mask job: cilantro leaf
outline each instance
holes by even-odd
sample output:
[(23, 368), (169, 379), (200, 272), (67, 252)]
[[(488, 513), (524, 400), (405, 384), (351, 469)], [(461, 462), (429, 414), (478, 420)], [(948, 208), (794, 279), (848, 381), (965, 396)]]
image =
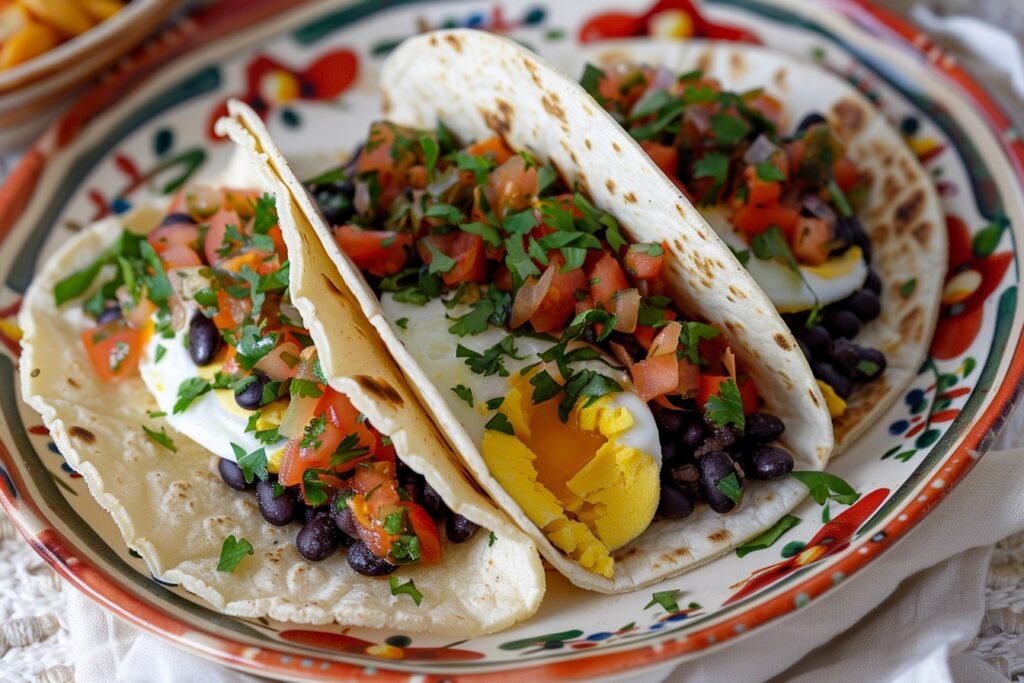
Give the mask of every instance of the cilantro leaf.
[(319, 387), (316, 381), (312, 380), (298, 379), (291, 379), (290, 388), (290, 395), (294, 398), (321, 398), (323, 391)]
[(250, 369), (262, 358), (272, 351), (277, 344), (278, 338), (277, 333), (264, 334), (261, 327), (253, 324), (242, 326), (236, 346), (236, 357), (241, 367), (246, 370)]
[(391, 535), (399, 535), (404, 526), (404, 518), (403, 511), (398, 511), (388, 514), (382, 526), (385, 532)]
[(801, 522), (801, 518), (787, 514), (777, 522), (769, 529), (740, 546), (736, 548), (736, 553), (738, 557), (743, 557), (752, 552), (765, 549), (770, 547), (787, 532)]
[(861, 495), (851, 486), (838, 476), (826, 472), (806, 471), (794, 471), (789, 474), (807, 487), (812, 498), (820, 505), (824, 505), (827, 500), (833, 500), (840, 504), (851, 505), (859, 499)]
[(719, 385), (717, 395), (711, 395), (704, 407), (706, 415), (715, 427), (720, 427), (730, 424), (741, 430), (745, 428), (745, 416), (743, 411), (742, 398), (736, 383), (730, 378)]
[(310, 507), (317, 507), (327, 502), (328, 498), (326, 491), (326, 485), (320, 478), (320, 470), (310, 468), (304, 471), (302, 478), (304, 492), (306, 501)]
[(500, 291), (495, 287), (490, 287), (478, 300), (470, 304), (471, 311), (456, 319), (454, 323), (447, 329), (451, 333), (459, 336), (476, 335), (482, 333), (492, 324), (498, 327), (504, 327), (510, 313), (512, 302), (510, 293)]
[(154, 304), (165, 304), (173, 293), (172, 287), (163, 268), (162, 264), (153, 247), (148, 242), (144, 241), (139, 244), (140, 255), (152, 271), (151, 275), (146, 273), (143, 278), (147, 287), (147, 296)]
[(143, 425), (143, 430), (150, 439), (172, 452), (177, 452), (177, 448), (170, 436), (167, 435), (164, 427), (161, 427), (159, 433)]
[(755, 163), (755, 172), (758, 179), (765, 182), (780, 182), (785, 181), (786, 177), (783, 171), (771, 161), (767, 160)]
[(426, 169), (428, 174), (428, 178), (433, 178), (439, 154), (439, 147), (437, 142), (432, 136), (425, 134), (421, 134), (418, 139), (420, 146), (424, 153)]
[(699, 366), (704, 363), (699, 351), (699, 344), (700, 340), (712, 339), (720, 335), (720, 331), (715, 327), (707, 324), (690, 321), (682, 324), (682, 328), (680, 334), (680, 342), (684, 347), (681, 351), (683, 356), (693, 365)]
[(199, 377), (193, 377), (186, 380), (179, 385), (177, 396), (177, 400), (173, 408), (173, 413), (178, 414), (182, 412), (197, 398), (210, 391), (212, 387), (209, 382)]
[(423, 597), (419, 590), (415, 586), (414, 581), (411, 579), (404, 583), (400, 584), (398, 578), (393, 575), (389, 577), (389, 583), (391, 594), (395, 596), (404, 594), (409, 596), (418, 607), (420, 605)]
[(488, 540), (488, 547), (492, 547), (497, 539), (497, 538), (493, 531), (489, 531)]
[(303, 434), (300, 441), (300, 448), (317, 449), (322, 445), (322, 441), (317, 438), (325, 432), (327, 421), (326, 413), (321, 413), (315, 417), (304, 427)]
[(474, 400), (471, 388), (465, 386), (461, 384), (451, 388), (451, 389), (459, 398), (468, 403), (470, 407), (474, 407)]
[(246, 482), (250, 484), (256, 479), (265, 481), (268, 477), (268, 473), (267, 469), (268, 461), (264, 447), (247, 454), (243, 448), (231, 442), (231, 446), (235, 456), (236, 463), (242, 471)]
[(442, 274), (451, 271), (455, 266), (457, 262), (455, 259), (443, 253), (429, 240), (424, 240), (423, 242), (431, 256), (431, 260), (428, 267), (429, 274)]
[(534, 388), (532, 395), (532, 400), (534, 404), (538, 404), (555, 397), (562, 391), (562, 386), (556, 382), (545, 369), (530, 378), (530, 383)]
[(464, 232), (480, 236), (486, 243), (496, 248), (502, 246), (502, 238), (498, 229), (493, 226), (486, 223), (476, 222), (460, 223), (459, 228)]
[(722, 153), (714, 152), (703, 156), (694, 163), (694, 178), (700, 179), (709, 178), (713, 180), (713, 184), (699, 203), (706, 204), (713, 203), (717, 198), (727, 179), (729, 170), (729, 157)]
[(433, 218), (442, 218), (452, 224), (457, 224), (463, 220), (463, 212), (454, 206), (449, 204), (438, 202), (434, 202), (424, 213), (424, 217)]
[(736, 473), (732, 472), (727, 476), (720, 480), (716, 485), (717, 489), (734, 503), (738, 504), (742, 498), (742, 488)]
[(497, 431), (513, 436), (515, 435), (514, 429), (510, 422), (505, 414), (498, 412), (485, 424), (485, 429)]
[(906, 298), (910, 296), (914, 291), (916, 287), (917, 283), (917, 279), (916, 278), (911, 278), (906, 281), (902, 283), (899, 289), (899, 293), (902, 297)]
[(263, 193), (260, 197), (255, 200), (253, 215), (253, 233), (259, 235), (265, 235), (278, 223), (278, 219), (274, 197), (268, 193)]
[(481, 353), (459, 344), (456, 349), (456, 357), (465, 359), (466, 365), (476, 374), (487, 376), (497, 374), (502, 377), (506, 377), (510, 375), (503, 362), (502, 357), (507, 356), (513, 359), (521, 359), (522, 357), (516, 355), (515, 338), (508, 334), (499, 342), (490, 347)]
[(605, 73), (600, 69), (589, 63), (584, 66), (584, 71), (580, 79), (580, 84), (588, 94), (596, 100), (599, 104), (603, 104), (604, 99), (600, 92), (599, 87), (601, 82), (605, 77)]
[(217, 567), (217, 571), (230, 573), (234, 571), (238, 565), (245, 556), (254, 554), (254, 550), (250, 542), (245, 539), (236, 539), (234, 535), (230, 535), (224, 541)]
[(390, 553), (392, 558), (400, 563), (410, 563), (419, 561), (421, 556), (421, 547), (419, 538), (411, 534), (404, 534), (392, 543)]
[(752, 239), (751, 244), (754, 254), (758, 259), (765, 260), (773, 259), (778, 260), (786, 264), (788, 268), (794, 272), (799, 273), (799, 265), (789, 246), (785, 236), (777, 225), (771, 225), (767, 230), (757, 235)]
[(722, 113), (712, 114), (710, 121), (710, 129), (713, 136), (722, 145), (731, 147), (745, 138), (750, 131), (750, 127), (742, 117)]

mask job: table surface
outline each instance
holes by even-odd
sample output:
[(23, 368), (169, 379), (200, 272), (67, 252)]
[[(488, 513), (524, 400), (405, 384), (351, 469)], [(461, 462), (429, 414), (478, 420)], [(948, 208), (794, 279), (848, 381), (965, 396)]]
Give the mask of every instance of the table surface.
[[(66, 592), (71, 591), (28, 545), (4, 516), (0, 517), (0, 676), (3, 681), (38, 681), (42, 683), (69, 683), (75, 680), (66, 620)], [(1009, 679), (1024, 682), (1024, 534), (1017, 534), (997, 544), (992, 558), (986, 595), (986, 611), (976, 639), (969, 648), (1002, 672)], [(881, 4), (907, 15), (915, 5), (925, 4), (938, 15), (968, 15), (984, 19), (1011, 32), (1024, 44), (1024, 0), (876, 0)], [(0, 158), (0, 180), (17, 161), (17, 154)], [(1008, 429), (1024, 432), (1024, 417), (1017, 415)], [(1024, 117), (1024, 108), (1012, 107), (1011, 113)], [(947, 44), (956, 53), (959, 45)], [(965, 58), (968, 68), (973, 63)]]

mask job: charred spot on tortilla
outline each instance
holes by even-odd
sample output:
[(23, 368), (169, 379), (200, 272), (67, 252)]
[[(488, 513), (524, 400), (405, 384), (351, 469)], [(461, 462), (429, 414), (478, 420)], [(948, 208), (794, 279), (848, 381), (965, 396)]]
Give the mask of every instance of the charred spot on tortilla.
[(919, 189), (914, 192), (905, 200), (899, 204), (894, 214), (897, 232), (902, 233), (904, 228), (914, 221), (924, 209), (925, 201), (925, 195), (923, 191)]
[(564, 126), (568, 125), (565, 111), (559, 102), (557, 96), (550, 93), (547, 93), (541, 97), (541, 102), (546, 112), (559, 121)]
[(901, 191), (901, 186), (895, 177), (887, 175), (883, 183), (882, 190), (883, 196), (887, 203), (894, 201)]
[(455, 35), (448, 34), (443, 37), (452, 47), (456, 52), (461, 53), (462, 51), (462, 46), (461, 39)]
[(530, 74), (533, 81), (538, 87), (543, 87), (543, 83), (538, 72), (537, 65), (528, 57), (523, 55), (522, 59), (524, 66)]
[(589, 138), (588, 138), (584, 140), (585, 145), (589, 151), (592, 149), (592, 144)]
[(436, 35), (431, 35), (428, 42), (431, 46), (435, 46), (435, 48), (438, 44)]
[(786, 338), (782, 333), (777, 333), (773, 338), (775, 342), (779, 347), (785, 351), (788, 351), (792, 349), (792, 346)]
[(784, 67), (777, 70), (773, 76), (773, 80), (776, 86), (777, 87), (782, 90), (788, 90), (788, 86), (786, 82), (787, 81), (788, 73), (785, 67)]
[(74, 425), (69, 428), (69, 434), (74, 437), (86, 443), (93, 444), (96, 440), (96, 436), (89, 430), (77, 425)]
[(913, 236), (922, 247), (925, 247), (931, 242), (932, 228), (931, 222), (922, 222), (915, 227), (912, 231)]
[(729, 57), (729, 64), (733, 78), (738, 80), (742, 78), (743, 72), (746, 71), (747, 65), (742, 53), (738, 52), (732, 52)]
[(861, 131), (866, 124), (870, 114), (857, 101), (848, 99), (842, 99), (834, 105), (832, 110), (840, 125), (843, 132), (850, 136), (855, 135)]
[(694, 70), (705, 72), (711, 69), (713, 57), (709, 50), (708, 52), (701, 53), (697, 58)]
[(813, 404), (817, 407), (820, 405), (814, 391), (808, 388), (808, 392), (811, 400)]
[(352, 378), (367, 392), (379, 400), (390, 404), (395, 407), (400, 407), (405, 404), (401, 395), (395, 388), (385, 381), (366, 375), (356, 375)]
[(30, 373), (30, 377), (34, 378), (38, 377), (41, 371), (40, 368), (34, 368)]
[(511, 130), (514, 112), (512, 106), (506, 101), (499, 98), (495, 100), (497, 111), (491, 111), (479, 110), (487, 126), (492, 130), (498, 133), (503, 139), (506, 138)]
[(636, 203), (637, 201), (636, 195), (632, 192), (629, 192), (624, 195), (624, 200), (628, 203)]
[(606, 180), (605, 185), (610, 194), (614, 195), (616, 186), (613, 180), (609, 178)]
[(723, 543), (729, 539), (733, 535), (726, 529), (721, 529), (708, 535), (708, 540), (714, 543)]
[(81, 386), (75, 379), (71, 378), (67, 378), (67, 383), (71, 386), (77, 389), (82, 387)]
[(915, 306), (900, 319), (899, 328), (901, 336), (904, 340), (909, 339), (916, 341), (920, 340), (923, 336), (925, 332), (924, 327), (924, 316), (920, 306)]
[(729, 291), (738, 299), (743, 299), (748, 298), (746, 294), (742, 289), (738, 288), (734, 285), (729, 285)]
[(612, 144), (612, 148), (616, 151), (614, 152), (621, 153), (621, 150), (622, 151), (620, 146), (617, 142), (613, 141)]

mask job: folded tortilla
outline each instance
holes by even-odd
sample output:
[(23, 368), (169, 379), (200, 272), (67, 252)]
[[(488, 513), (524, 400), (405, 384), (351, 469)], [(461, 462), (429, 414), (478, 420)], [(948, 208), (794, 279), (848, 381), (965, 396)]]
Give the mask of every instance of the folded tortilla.
[[(382, 71), (384, 116), (399, 125), (431, 130), (440, 119), (463, 142), (498, 135), (513, 149), (527, 150), (542, 163), (552, 164), (570, 187), (577, 186), (599, 208), (615, 216), (632, 242), (666, 242), (669, 294), (685, 314), (717, 326), (753, 376), (769, 410), (787, 424), (782, 440), (792, 453), (798, 470), (822, 470), (833, 448), (832, 428), (822, 395), (794, 338), (762, 292), (698, 213), (603, 110), (596, 106), (579, 86), (512, 41), (481, 32), (456, 30), (430, 33), (407, 40), (392, 53)], [(274, 144), (259, 117), (241, 102), (229, 102), (229, 114), (256, 137), (275, 171), (293, 195), (328, 254), (424, 404), (485, 491), (526, 531), (552, 565), (580, 587), (608, 593), (634, 590), (702, 564), (766, 530), (801, 501), (808, 490), (792, 478), (751, 483), (738, 510), (721, 516), (702, 504), (685, 520), (656, 520), (641, 536), (615, 552), (615, 575), (610, 579), (588, 571), (556, 548), (490, 472), (477, 445), (449, 407), (442, 393), (446, 388), (434, 386), (380, 310), (380, 303), (356, 266), (340, 251), (325, 220)]]
[(558, 65), (577, 75), (588, 62), (601, 67), (624, 63), (666, 68), (677, 74), (699, 69), (708, 77), (717, 79), (727, 91), (742, 92), (759, 88), (783, 102), (786, 121), (780, 130), (789, 130), (810, 112), (823, 113), (847, 148), (849, 156), (867, 177), (868, 201), (859, 216), (872, 242), (871, 266), (883, 281), (881, 317), (863, 326), (854, 341), (861, 345), (878, 349), (887, 357), (887, 370), (876, 380), (856, 387), (847, 401), (846, 412), (834, 420), (837, 454), (843, 451), (876, 422), (914, 379), (928, 352), (937, 319), (947, 263), (948, 239), (941, 205), (933, 181), (894, 127), (854, 86), (817, 65), (756, 46), (698, 40), (684, 41), (646, 40), (607, 41), (578, 51)]
[[(294, 544), (298, 526), (273, 527), (262, 519), (254, 496), (227, 490), (218, 473), (218, 458), (200, 444), (175, 431), (164, 419), (146, 416), (159, 407), (139, 376), (101, 384), (79, 340), (79, 331), (93, 324), (78, 305), (55, 306), (54, 285), (65, 276), (90, 264), (127, 229), (141, 234), (156, 226), (164, 212), (144, 207), (127, 216), (107, 218), (66, 242), (40, 269), (25, 299), (19, 321), (24, 331), (21, 376), (23, 397), (40, 414), (69, 465), (84, 477), (92, 494), (114, 518), (128, 546), (140, 554), (155, 578), (183, 586), (226, 614), (314, 624), (332, 623), (470, 636), (499, 630), (529, 616), (538, 608), (545, 589), (544, 572), (534, 544), (478, 492), (445, 441), (421, 407), (285, 187), (269, 171), (252, 138), (229, 120), (217, 127), (241, 145), (230, 183), (263, 188), (274, 193), (291, 264), (290, 284), (293, 300), (314, 339), (325, 375), (381, 433), (390, 436), (400, 458), (436, 490), (451, 509), (483, 527), (472, 539), (459, 545), (443, 540), (444, 559), (440, 564), (401, 566), (394, 576), (413, 580), (424, 598), (418, 607), (408, 596), (392, 594), (388, 580), (357, 575), (340, 552), (317, 564), (301, 558)], [(250, 541), (255, 552), (230, 573), (216, 571), (222, 542), (229, 534)], [(178, 449), (173, 454), (145, 436), (142, 426), (167, 429)]]

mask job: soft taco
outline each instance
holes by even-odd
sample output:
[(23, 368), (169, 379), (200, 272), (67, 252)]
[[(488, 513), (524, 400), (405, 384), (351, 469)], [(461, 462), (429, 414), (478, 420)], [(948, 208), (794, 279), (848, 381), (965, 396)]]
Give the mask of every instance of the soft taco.
[(19, 321), (24, 331), (21, 376), (24, 399), (39, 412), (69, 465), (82, 474), (96, 500), (112, 514), (128, 546), (141, 555), (155, 578), (183, 586), (226, 614), (304, 623), (328, 623), (470, 635), (499, 630), (534, 613), (544, 592), (544, 573), (534, 545), (478, 492), (422, 408), (289, 195), (254, 153), (253, 139), (228, 121), (219, 128), (240, 143), (225, 186), (194, 186), (180, 193), (166, 209), (142, 208), (101, 221), (70, 239), (44, 263), (27, 294)]
[(807, 358), (829, 404), (839, 453), (870, 427), (912, 380), (926, 354), (938, 313), (948, 247), (942, 212), (933, 182), (899, 134), (856, 88), (821, 67), (758, 47), (710, 42), (637, 40), (602, 44), (573, 55), (572, 72), (585, 74), (583, 82), (599, 104), (611, 112), (694, 204), (743, 262), (789, 324)]
[(579, 586), (608, 593), (636, 589), (704, 562), (769, 528), (804, 497), (807, 489), (788, 473), (823, 469), (834, 441), (822, 396), (793, 336), (756, 285), (695, 211), (634, 143), (577, 85), (510, 41), (474, 31), (445, 31), (410, 39), (389, 56), (382, 75), (385, 120), (376, 122), (349, 164), (312, 179), (307, 193), (274, 146), (258, 116), (239, 102), (228, 103), (230, 114), (256, 137), (422, 401), (487, 493), (527, 531), (548, 561)]

